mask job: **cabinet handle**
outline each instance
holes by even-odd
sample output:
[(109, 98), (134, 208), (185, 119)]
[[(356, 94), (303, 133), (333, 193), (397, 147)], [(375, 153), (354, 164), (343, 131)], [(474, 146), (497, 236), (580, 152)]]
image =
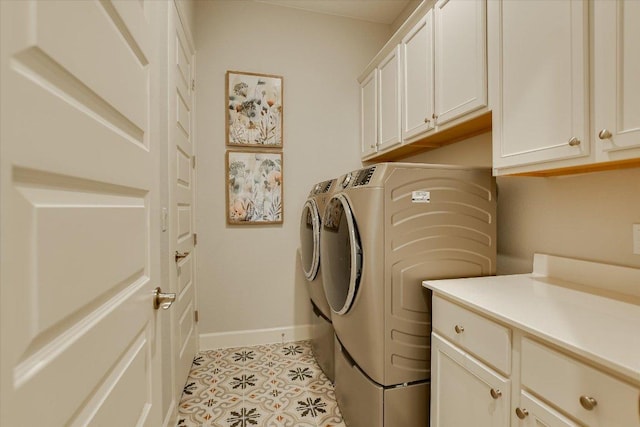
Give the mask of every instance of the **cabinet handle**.
[(571, 146), (577, 146), (581, 144), (581, 142), (577, 137), (573, 137), (568, 141), (568, 145)]
[(455, 325), (454, 329), (457, 334), (459, 334), (463, 332), (464, 332), (464, 328), (463, 326)]
[(425, 123), (429, 123), (430, 121), (430, 119), (429, 118), (425, 118), (424, 121)]
[(493, 399), (497, 399), (501, 397), (502, 395), (502, 394), (501, 390), (492, 388), (490, 391), (491, 396)]
[(434, 120), (438, 118), (438, 116), (434, 113), (433, 112), (432, 117)]
[(521, 420), (526, 418), (529, 414), (528, 410), (526, 409), (522, 409), (518, 407), (517, 407), (515, 411), (518, 418), (521, 419)]
[(603, 129), (598, 133), (598, 137), (602, 140), (611, 138), (612, 136), (611, 132), (607, 129), (605, 129), (607, 128)]
[(597, 403), (596, 399), (592, 397), (582, 395), (584, 396), (580, 396), (580, 403), (583, 408), (587, 410), (593, 410)]

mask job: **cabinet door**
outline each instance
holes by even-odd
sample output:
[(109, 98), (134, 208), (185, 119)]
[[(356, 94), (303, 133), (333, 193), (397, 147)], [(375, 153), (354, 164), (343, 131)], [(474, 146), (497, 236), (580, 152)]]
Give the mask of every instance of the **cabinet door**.
[(438, 335), (433, 332), (432, 337), (432, 370), (431, 411), (431, 427), (465, 426), (484, 427), (505, 427), (509, 425), (510, 392), (510, 381), (504, 378), (446, 341)]
[[(586, 0), (539, 0), (535, 1), (499, 1), (491, 4), (489, 12), (489, 44), (497, 53), (491, 57), (498, 63), (493, 66), (492, 83), (493, 124), (494, 168), (517, 166), (585, 156), (589, 155), (588, 106), (588, 39), (587, 35), (588, 17)], [(540, 169), (563, 166), (556, 164), (545, 166)]]
[(473, 1), (461, 0), (439, 0), (435, 6), (435, 106), (437, 125), (441, 125), (449, 121), (487, 105), (487, 89), (486, 22), (486, 1), (482, 0)]
[(557, 412), (526, 392), (521, 390), (519, 410), (514, 411), (515, 427), (579, 427), (579, 425)]
[(375, 68), (362, 82), (360, 86), (361, 122), (360, 126), (361, 148), (361, 155), (364, 157), (375, 153), (377, 149), (377, 132), (376, 128), (377, 112), (377, 98), (376, 94), (377, 84), (377, 71)]
[(597, 160), (604, 161), (640, 157), (640, 50), (637, 45), (640, 40), (640, 3), (636, 0), (594, 1), (594, 81), (595, 135)]
[(401, 45), (403, 77), (402, 84), (402, 137), (404, 141), (434, 128), (434, 121), (432, 117), (434, 112), (433, 73), (433, 13), (431, 9), (403, 39)]
[(384, 150), (401, 142), (400, 119), (401, 108), (400, 107), (400, 68), (399, 53), (400, 49), (398, 45), (381, 63), (378, 68), (379, 77), (378, 86), (378, 113), (379, 151)]

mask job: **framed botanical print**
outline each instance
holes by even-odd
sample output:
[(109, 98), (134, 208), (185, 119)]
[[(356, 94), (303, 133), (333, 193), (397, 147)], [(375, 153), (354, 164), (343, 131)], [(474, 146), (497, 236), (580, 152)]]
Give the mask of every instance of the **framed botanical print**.
[(227, 223), (237, 225), (266, 224), (281, 224), (283, 220), (283, 156), (281, 152), (254, 151), (236, 151), (228, 150), (226, 157), (226, 197)]
[(226, 96), (227, 100), (226, 117), (226, 146), (273, 148), (282, 148), (283, 144), (283, 80), (281, 76), (233, 71), (226, 71)]

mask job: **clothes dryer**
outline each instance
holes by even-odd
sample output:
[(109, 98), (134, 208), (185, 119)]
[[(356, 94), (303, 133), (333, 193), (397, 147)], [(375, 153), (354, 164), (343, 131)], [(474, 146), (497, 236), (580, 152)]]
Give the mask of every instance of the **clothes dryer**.
[(424, 279), (478, 276), (495, 274), (496, 244), (496, 214), (495, 181), (488, 169), (402, 163), (382, 163), (353, 172), (343, 179), (326, 207), (320, 243), (325, 292), (330, 306), (336, 338), (336, 396), (346, 424), (352, 427), (410, 427), (428, 424), (430, 364), (430, 293), (421, 286)]
[(320, 267), (320, 232), (323, 214), (325, 206), (332, 193), (335, 180), (328, 180), (314, 185), (311, 190), (303, 207), (300, 226), (300, 253), (302, 269), (308, 282), (308, 287), (313, 314), (311, 337), (311, 344), (314, 355), (325, 375), (333, 382), (334, 378), (334, 333), (331, 318), (331, 311), (326, 299), (324, 292), (322, 273)]

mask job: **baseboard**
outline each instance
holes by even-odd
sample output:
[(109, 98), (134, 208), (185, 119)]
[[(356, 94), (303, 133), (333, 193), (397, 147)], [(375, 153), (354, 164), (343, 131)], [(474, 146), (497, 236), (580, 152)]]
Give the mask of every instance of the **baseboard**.
[(266, 329), (238, 331), (217, 333), (200, 334), (199, 338), (200, 344), (200, 350), (208, 350), (224, 348), (259, 345), (273, 343), (306, 340), (311, 339), (311, 324), (295, 326)]

